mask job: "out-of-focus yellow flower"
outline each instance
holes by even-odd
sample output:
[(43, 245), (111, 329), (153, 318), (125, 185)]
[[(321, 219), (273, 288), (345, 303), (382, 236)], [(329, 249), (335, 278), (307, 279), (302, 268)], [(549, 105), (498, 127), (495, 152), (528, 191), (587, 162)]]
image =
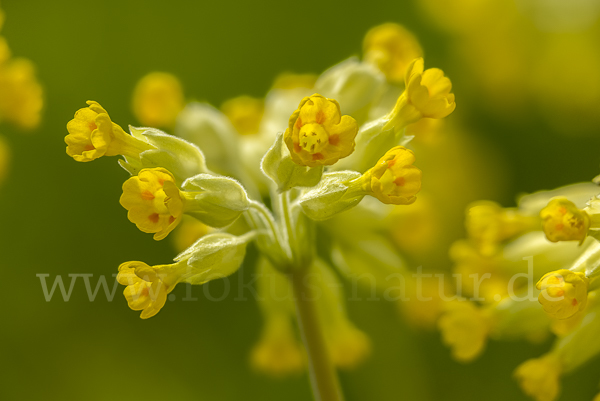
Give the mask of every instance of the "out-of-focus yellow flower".
[(363, 51), (365, 60), (374, 64), (384, 73), (389, 81), (397, 83), (403, 83), (406, 71), (410, 63), (415, 59), (423, 56), (423, 52), (415, 36), (402, 26), (394, 23), (386, 23), (370, 29), (364, 38), (363, 47)]
[(495, 202), (487, 201), (482, 201), (469, 205), (466, 220), (466, 226), (469, 237), (475, 242), (482, 255), (491, 255), (497, 252), (501, 242), (524, 232), (538, 227), (539, 222), (537, 218), (519, 214), (516, 210), (503, 208)]
[(484, 311), (468, 301), (455, 301), (444, 304), (445, 310), (438, 322), (444, 343), (451, 348), (452, 356), (458, 361), (463, 362), (467, 362), (471, 361), (480, 355), (484, 348), (491, 329), (491, 321)]
[(431, 197), (420, 192), (419, 201), (409, 205), (395, 207), (388, 217), (386, 226), (388, 227), (391, 237), (399, 248), (404, 252), (413, 255), (419, 255), (432, 249), (439, 245), (437, 242), (440, 232), (438, 210), (435, 208)]
[(4, 138), (0, 136), (0, 184), (2, 184), (7, 174), (10, 161), (10, 151), (8, 146)]
[(280, 89), (289, 90), (299, 88), (306, 88), (310, 89), (313, 88), (317, 80), (318, 76), (314, 74), (303, 74), (285, 73), (281, 73), (275, 80), (272, 87), (274, 89)]
[(154, 127), (170, 127), (174, 125), (177, 116), (184, 107), (184, 99), (183, 90), (180, 81), (173, 75), (169, 73), (159, 72), (153, 72), (146, 75), (139, 80), (134, 90), (132, 104), (134, 114), (139, 121), (144, 125)]
[(533, 398), (537, 401), (553, 401), (558, 397), (560, 390), (560, 377), (562, 368), (560, 362), (551, 356), (547, 356), (536, 359), (531, 359), (518, 366), (514, 373), (516, 378), (519, 382), (522, 389), (527, 395)]
[(289, 126), (284, 133), (284, 140), (290, 152), (292, 160), (297, 164), (312, 167), (323, 165), (332, 165), (342, 158), (349, 156), (354, 150), (355, 142), (354, 140), (358, 132), (358, 125), (355, 119), (346, 115), (342, 116), (339, 105), (336, 100), (326, 98), (318, 94), (302, 99), (298, 108), (291, 116), (289, 120)]
[(155, 147), (139, 140), (128, 134), (118, 125), (112, 122), (106, 110), (98, 103), (94, 101), (87, 101), (89, 107), (80, 109), (75, 113), (75, 117), (66, 125), (69, 133), (65, 138), (67, 154), (77, 161), (82, 162), (88, 162), (103, 156), (112, 156), (121, 155), (139, 158), (139, 153)]
[(384, 126), (384, 130), (393, 128), (397, 131), (423, 118), (431, 118), (438, 119), (446, 117), (454, 111), (455, 107), (455, 95), (451, 93), (452, 85), (450, 79), (444, 76), (443, 71), (437, 68), (428, 69), (424, 71), (424, 62), (421, 57), (412, 61), (407, 69), (405, 78), (406, 86), (405, 90), (398, 99), (394, 108), (390, 114), (388, 123)]
[(551, 326), (551, 330), (555, 335), (559, 337), (563, 337), (567, 335), (577, 328), (581, 323), (585, 314), (583, 313), (576, 313), (576, 314), (566, 319), (556, 319), (552, 321)]
[(210, 232), (211, 228), (193, 217), (184, 215), (177, 229), (172, 236), (174, 248), (179, 254), (187, 249), (199, 239)]
[(238, 133), (245, 135), (251, 135), (259, 132), (260, 125), (264, 111), (264, 101), (261, 99), (255, 98), (248, 96), (240, 96), (224, 102), (221, 107), (221, 111), (227, 116)]
[(133, 261), (120, 264), (117, 280), (120, 284), (128, 286), (123, 291), (129, 306), (133, 310), (142, 310), (141, 318), (146, 319), (156, 315), (164, 305), (168, 294), (172, 291), (179, 280), (180, 276), (175, 273), (177, 264), (150, 266), (145, 263), (136, 261)]
[(0, 118), (9, 122), (23, 129), (32, 129), (38, 126), (41, 118), (41, 111), (43, 104), (43, 91), (41, 86), (36, 79), (34, 66), (29, 60), (23, 59), (14, 59), (5, 63), (0, 69)]
[(589, 280), (584, 273), (563, 269), (545, 274), (537, 283), (536, 288), (542, 292), (537, 296), (540, 303), (548, 314), (553, 317), (559, 319), (566, 319), (571, 317), (584, 309), (587, 303), (588, 294)]
[(577, 240), (581, 243), (585, 240), (590, 226), (590, 218), (586, 212), (576, 207), (574, 203), (565, 198), (558, 197), (551, 200), (545, 208), (541, 210), (540, 215), (543, 221), (543, 229), (548, 240), (552, 242)]
[(422, 174), (421, 170), (412, 165), (415, 160), (415, 156), (413, 152), (401, 146), (396, 146), (388, 151), (378, 162), (378, 163), (364, 174), (360, 179), (362, 184), (362, 188), (370, 194), (386, 204), (407, 205), (413, 203), (416, 199), (416, 194), (421, 190), (421, 178)]
[(401, 312), (412, 325), (419, 329), (434, 329), (437, 322), (444, 304), (442, 296), (449, 297), (453, 295), (447, 292), (451, 285), (443, 280), (440, 284), (439, 277), (423, 277), (417, 281), (416, 279), (407, 283), (406, 290), (406, 296), (407, 300), (402, 300), (397, 303)]
[(120, 203), (128, 212), (128, 219), (135, 224), (142, 231), (148, 233), (155, 233), (154, 240), (160, 240), (166, 237), (180, 222), (184, 211), (184, 193), (180, 191), (175, 183), (175, 179), (169, 171), (163, 168), (142, 169), (138, 175), (130, 178), (123, 184), (123, 193), (120, 199)]
[(251, 365), (257, 370), (268, 374), (275, 377), (284, 377), (293, 374), (299, 374), (304, 371), (306, 362), (304, 352), (297, 340), (295, 336), (287, 316), (280, 316), (266, 320), (261, 338), (251, 351), (250, 358)]
[(331, 357), (332, 362), (338, 367), (344, 369), (354, 369), (370, 356), (371, 352), (371, 343), (369, 337), (363, 332), (352, 325), (348, 324), (343, 327), (337, 327), (334, 333), (331, 333), (328, 347)]

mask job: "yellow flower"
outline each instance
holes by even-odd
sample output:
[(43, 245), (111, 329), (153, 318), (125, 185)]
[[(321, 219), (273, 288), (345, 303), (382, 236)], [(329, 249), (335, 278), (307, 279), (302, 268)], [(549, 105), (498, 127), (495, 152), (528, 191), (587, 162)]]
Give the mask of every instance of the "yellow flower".
[(183, 90), (179, 81), (174, 75), (162, 72), (153, 72), (146, 75), (139, 80), (134, 90), (132, 102), (133, 110), (135, 117), (144, 125), (154, 127), (169, 127), (173, 126), (179, 113), (184, 107), (184, 99)]
[(365, 333), (358, 329), (350, 323), (340, 327), (336, 327), (334, 332), (329, 333), (329, 340), (328, 347), (331, 357), (332, 362), (338, 367), (344, 369), (354, 369), (370, 356), (371, 352), (371, 343), (369, 338)]
[(33, 129), (39, 125), (41, 117), (41, 111), (43, 104), (43, 91), (35, 76), (35, 70), (33, 65), (29, 60), (23, 59), (16, 59), (9, 62), (0, 67), (0, 118), (10, 122), (20, 128), (25, 129)]
[(292, 160), (297, 164), (312, 167), (323, 165), (332, 165), (342, 158), (349, 156), (354, 150), (355, 144), (354, 140), (358, 132), (358, 124), (351, 116), (341, 116), (340, 107), (336, 100), (326, 98), (318, 94), (302, 99), (298, 108), (291, 116), (289, 120), (289, 128), (285, 131), (284, 140), (290, 152)]
[(412, 204), (416, 199), (416, 194), (421, 190), (421, 170), (411, 164), (416, 160), (413, 152), (401, 146), (396, 146), (388, 151), (378, 162), (378, 163), (363, 175), (359, 180), (361, 181), (363, 190), (380, 200), (383, 203), (388, 204), (405, 205)]
[(274, 89), (280, 89), (289, 90), (299, 88), (305, 88), (309, 89), (313, 88), (317, 80), (318, 76), (314, 74), (302, 74), (286, 73), (282, 73), (276, 77), (272, 87)]
[(548, 314), (553, 317), (559, 319), (566, 319), (571, 317), (584, 309), (587, 303), (589, 280), (584, 273), (562, 269), (545, 274), (537, 283), (536, 288), (542, 292), (537, 296), (540, 303)]
[(585, 240), (590, 224), (590, 217), (585, 211), (576, 207), (574, 203), (563, 197), (552, 198), (545, 208), (541, 210), (540, 215), (543, 221), (543, 229), (548, 240), (552, 242), (565, 241), (571, 241), (575, 240), (581, 243)]
[(123, 291), (129, 306), (133, 310), (142, 310), (141, 318), (146, 319), (156, 315), (164, 305), (168, 294), (172, 291), (179, 280), (180, 275), (176, 273), (178, 269), (179, 264), (150, 266), (142, 262), (134, 261), (120, 264), (117, 280), (120, 284), (128, 286)]
[(75, 113), (75, 117), (66, 125), (69, 133), (65, 138), (67, 154), (80, 162), (88, 162), (103, 156), (112, 156), (121, 155), (139, 158), (139, 153), (155, 147), (139, 140), (128, 134), (118, 125), (112, 122), (107, 112), (96, 101), (87, 101), (89, 107), (80, 109)]
[(253, 98), (248, 96), (241, 96), (228, 100), (222, 104), (221, 111), (227, 116), (237, 132), (243, 135), (250, 135), (258, 133), (264, 110), (264, 103), (262, 99)]
[(453, 93), (450, 93), (452, 86), (450, 79), (444, 76), (443, 70), (435, 68), (424, 70), (424, 62), (421, 57), (412, 61), (407, 70), (405, 79), (406, 87), (402, 95), (399, 97), (393, 110), (389, 116), (389, 120), (384, 129), (388, 129), (392, 127), (397, 131), (403, 128), (407, 125), (416, 122), (422, 118), (431, 118), (438, 119), (446, 117), (454, 111), (455, 107), (455, 97)]
[(534, 217), (523, 216), (513, 209), (505, 209), (496, 203), (489, 201), (480, 201), (469, 206), (466, 221), (466, 226), (469, 237), (476, 243), (477, 247), (482, 254), (488, 256), (497, 252), (501, 242), (523, 233), (536, 227), (540, 222)]
[(183, 192), (178, 189), (173, 176), (169, 171), (163, 168), (142, 169), (138, 175), (130, 178), (123, 184), (123, 193), (120, 199), (120, 203), (128, 212), (128, 219), (135, 224), (142, 231), (148, 233), (155, 233), (154, 240), (160, 240), (166, 237), (179, 223), (183, 215), (185, 198)]
[(439, 320), (438, 325), (441, 331), (443, 341), (447, 346), (451, 347), (452, 355), (455, 359), (461, 362), (468, 362), (473, 360), (480, 355), (486, 345), (487, 339), (491, 329), (491, 323), (489, 318), (484, 311), (474, 305), (473, 303), (465, 301), (454, 301), (444, 305), (445, 311)]
[(600, 392), (594, 399), (593, 401), (600, 401)]
[(553, 401), (558, 397), (560, 390), (560, 384), (561, 366), (559, 361), (549, 355), (538, 359), (531, 359), (518, 366), (514, 373), (516, 378), (519, 382), (522, 389), (527, 395), (533, 398), (537, 401)]
[(283, 377), (295, 374), (300, 374), (305, 369), (305, 356), (302, 348), (295, 336), (289, 321), (288, 316), (276, 316), (267, 320), (261, 338), (251, 351), (250, 358), (251, 365), (258, 371), (263, 372), (271, 376), (278, 377)]
[(3, 64), (10, 59), (11, 55), (11, 52), (7, 42), (5, 38), (1, 36), (0, 37), (0, 64)]
[(386, 23), (370, 29), (364, 38), (363, 47), (363, 51), (365, 60), (375, 64), (386, 76), (389, 81), (399, 83), (403, 83), (405, 74), (409, 65), (415, 58), (422, 57), (423, 52), (415, 36), (402, 26), (394, 23)]

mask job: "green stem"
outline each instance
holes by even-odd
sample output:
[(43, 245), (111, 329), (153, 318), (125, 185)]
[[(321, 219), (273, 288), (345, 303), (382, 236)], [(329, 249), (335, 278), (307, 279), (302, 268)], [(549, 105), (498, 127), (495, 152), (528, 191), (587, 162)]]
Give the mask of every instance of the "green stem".
[(289, 202), (289, 191), (280, 195), (281, 199), (281, 205), (283, 217), (288, 238), (287, 238), (292, 256), (293, 261), (298, 261), (298, 247), (296, 237), (296, 231), (294, 226), (292, 222), (293, 217), (292, 216), (290, 207)]
[(328, 352), (318, 314), (316, 302), (316, 296), (311, 291), (311, 286), (306, 282), (308, 269), (304, 268), (290, 273), (290, 278), (292, 285), (296, 307), (298, 322), (302, 337), (308, 356), (310, 379), (314, 397), (316, 401), (343, 401), (343, 396), (341, 392), (337, 376)]

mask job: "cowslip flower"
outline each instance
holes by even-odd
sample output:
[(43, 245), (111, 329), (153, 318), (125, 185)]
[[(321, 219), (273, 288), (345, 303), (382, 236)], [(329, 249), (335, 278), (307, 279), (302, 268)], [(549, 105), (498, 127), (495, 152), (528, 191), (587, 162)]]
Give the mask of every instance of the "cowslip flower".
[(258, 133), (263, 115), (264, 111), (264, 101), (261, 99), (255, 98), (248, 96), (241, 96), (225, 101), (221, 106), (221, 110), (228, 118), (238, 133), (244, 135), (252, 135)]
[(438, 322), (439, 329), (441, 330), (443, 341), (447, 346), (451, 347), (452, 354), (455, 359), (462, 362), (467, 362), (472, 360), (481, 354), (486, 344), (491, 328), (491, 323), (489, 318), (484, 311), (476, 307), (473, 303), (465, 301), (454, 301), (444, 305), (445, 311), (440, 318)]
[(565, 241), (579, 241), (581, 244), (587, 236), (588, 231), (590, 227), (590, 216), (583, 210), (577, 208), (575, 204), (567, 199), (562, 197), (558, 197), (551, 200), (545, 208), (541, 210), (540, 215), (543, 221), (543, 229), (548, 240), (552, 242)]
[(415, 156), (412, 151), (401, 146), (396, 146), (388, 151), (377, 163), (359, 179), (364, 190), (369, 194), (377, 198), (383, 203), (388, 204), (405, 205), (412, 204), (416, 199), (416, 194), (421, 190), (421, 178), (422, 174), (421, 170), (412, 165), (415, 160)]
[(340, 159), (348, 156), (353, 152), (355, 144), (354, 140), (358, 132), (358, 125), (355, 119), (346, 115), (342, 116), (339, 105), (336, 100), (326, 98), (318, 94), (303, 98), (298, 108), (291, 116), (289, 120), (289, 125), (284, 134), (284, 140), (293, 161), (300, 165), (312, 167), (326, 165), (332, 165)]
[(386, 23), (370, 29), (364, 38), (363, 47), (364, 59), (369, 62), (375, 64), (385, 75), (389, 81), (397, 83), (404, 83), (404, 79), (406, 71), (411, 62), (415, 59), (422, 56), (423, 52), (415, 36), (402, 26), (394, 23)]
[(75, 117), (66, 125), (69, 133), (65, 138), (67, 146), (66, 153), (75, 160), (81, 162), (88, 162), (103, 156), (114, 156), (121, 155), (138, 158), (140, 153), (146, 150), (155, 149), (152, 145), (135, 138), (127, 133), (118, 125), (112, 122), (106, 110), (98, 103), (94, 101), (86, 101), (89, 107), (80, 109), (75, 113)]
[(542, 292), (537, 296), (540, 303), (548, 314), (553, 317), (559, 319), (566, 319), (571, 317), (584, 309), (587, 303), (589, 283), (589, 279), (581, 272), (575, 272), (564, 269), (545, 274), (537, 283), (536, 288)]
[(169, 171), (163, 168), (142, 169), (138, 176), (130, 177), (123, 185), (123, 193), (120, 199), (120, 203), (128, 212), (128, 219), (135, 224), (142, 231), (148, 233), (155, 233), (154, 240), (160, 240), (166, 237), (180, 222), (183, 214), (185, 197), (175, 183), (175, 179)]
[(134, 90), (132, 104), (134, 114), (139, 121), (145, 126), (158, 127), (169, 127), (173, 126), (178, 115), (184, 107), (184, 98), (182, 86), (178, 79), (172, 74), (161, 72), (153, 72), (146, 75), (139, 80)]
[(524, 392), (537, 401), (552, 401), (556, 399), (560, 392), (560, 385), (561, 365), (558, 360), (550, 356), (546, 356), (538, 359), (531, 359), (523, 363), (516, 369), (514, 374)]
[(260, 339), (257, 344), (253, 347), (250, 357), (251, 364), (256, 370), (275, 377), (283, 377), (302, 373), (306, 365), (306, 358), (302, 348), (295, 336), (291, 322), (288, 317), (284, 315), (269, 318), (265, 323)]
[(389, 116), (389, 120), (384, 129), (393, 127), (397, 131), (407, 125), (418, 121), (422, 118), (431, 118), (438, 119), (446, 117), (454, 111), (455, 107), (455, 95), (451, 93), (452, 85), (450, 79), (444, 76), (444, 72), (441, 69), (435, 68), (428, 69), (424, 71), (424, 62), (423, 58), (419, 58), (412, 61), (407, 69), (405, 79), (406, 88), (402, 95), (399, 97), (393, 110)]
[(7, 62), (0, 67), (0, 118), (9, 122), (22, 129), (33, 129), (39, 125), (41, 118), (41, 112), (43, 105), (43, 90), (36, 78), (34, 65), (29, 60), (23, 59), (14, 59)]
[(180, 264), (186, 262), (181, 262), (170, 265), (164, 265), (150, 266), (145, 263), (137, 261), (133, 261), (120, 264), (117, 280), (121, 285), (126, 285), (124, 292), (129, 307), (133, 310), (142, 310), (141, 318), (146, 319), (156, 315), (164, 305), (168, 295), (175, 287), (181, 276), (178, 272)]

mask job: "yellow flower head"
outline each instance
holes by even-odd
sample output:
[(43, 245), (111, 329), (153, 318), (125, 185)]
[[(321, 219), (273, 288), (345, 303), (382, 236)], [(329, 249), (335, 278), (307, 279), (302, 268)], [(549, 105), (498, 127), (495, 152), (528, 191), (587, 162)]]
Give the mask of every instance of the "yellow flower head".
[(66, 125), (69, 133), (65, 138), (67, 154), (80, 162), (88, 162), (103, 156), (110, 156), (123, 155), (138, 158), (140, 153), (146, 150), (153, 149), (153, 146), (139, 140), (128, 134), (118, 125), (112, 122), (106, 110), (98, 103), (94, 101), (87, 101), (89, 107), (80, 109), (75, 113), (75, 117)]
[(120, 203), (128, 212), (128, 219), (135, 224), (142, 231), (148, 233), (155, 233), (154, 240), (160, 240), (166, 237), (179, 223), (182, 217), (185, 198), (175, 183), (173, 175), (167, 170), (163, 168), (142, 169), (138, 175), (130, 178), (123, 184), (123, 193), (120, 199)]
[(366, 334), (350, 324), (342, 328), (338, 328), (336, 332), (332, 334), (328, 346), (332, 362), (338, 367), (344, 369), (354, 369), (364, 361), (371, 353), (371, 343), (369, 338)]
[(235, 98), (228, 100), (222, 104), (221, 109), (223, 113), (227, 116), (237, 132), (243, 135), (250, 135), (258, 133), (264, 110), (264, 103), (262, 99), (255, 98), (248, 96), (240, 96)]
[(376, 65), (384, 73), (389, 81), (399, 83), (403, 83), (405, 74), (408, 67), (412, 60), (422, 56), (423, 52), (415, 36), (410, 32), (400, 25), (393, 23), (386, 23), (370, 29), (364, 38), (363, 47), (364, 59)]
[(457, 301), (444, 304), (445, 311), (438, 322), (444, 343), (451, 348), (452, 356), (457, 360), (463, 362), (468, 362), (473, 360), (480, 355), (484, 348), (491, 328), (491, 324), (489, 318), (484, 311), (475, 306), (473, 303), (465, 301)]
[(553, 401), (558, 397), (560, 390), (560, 384), (561, 366), (559, 361), (552, 357), (547, 356), (536, 359), (531, 359), (518, 366), (514, 373), (515, 377), (519, 382), (524, 393), (538, 401)]
[(396, 146), (388, 151), (377, 163), (375, 166), (365, 173), (361, 179), (363, 182), (363, 189), (383, 203), (387, 204), (406, 205), (413, 203), (416, 199), (416, 194), (421, 190), (421, 178), (422, 174), (421, 170), (411, 164), (415, 161), (415, 156), (413, 152), (401, 146)]
[(170, 127), (174, 125), (177, 116), (184, 107), (184, 98), (182, 86), (178, 79), (172, 74), (160, 72), (153, 72), (146, 75), (139, 80), (134, 90), (132, 102), (133, 110), (135, 117), (144, 125), (154, 127)]
[(12, 60), (0, 67), (0, 118), (10, 122), (20, 128), (25, 129), (33, 129), (39, 125), (41, 118), (41, 112), (43, 104), (43, 91), (35, 76), (35, 69), (33, 65), (29, 60), (23, 59)]
[(428, 69), (424, 71), (424, 62), (421, 57), (412, 61), (407, 70), (405, 80), (407, 101), (411, 104), (419, 111), (424, 118), (444, 118), (453, 112), (455, 108), (455, 97), (453, 93), (450, 93), (452, 86), (450, 79), (446, 77), (441, 69), (435, 68)]
[(488, 256), (497, 252), (501, 242), (535, 227), (535, 223), (539, 224), (538, 219), (520, 215), (516, 210), (503, 208), (495, 202), (487, 201), (480, 201), (469, 206), (466, 221), (466, 226), (469, 237), (475, 242), (480, 252), (484, 255)]
[(559, 319), (566, 319), (571, 317), (584, 309), (587, 303), (589, 280), (584, 273), (562, 269), (545, 274), (537, 283), (536, 288), (542, 292), (537, 296), (540, 303), (548, 314), (553, 317)]
[(543, 230), (548, 240), (552, 242), (565, 241), (571, 241), (575, 240), (581, 243), (585, 240), (590, 224), (590, 217), (585, 211), (576, 207), (574, 203), (565, 198), (558, 197), (552, 199), (545, 208), (541, 210), (540, 215), (543, 221)]
[(305, 357), (304, 352), (294, 335), (293, 330), (286, 316), (279, 316), (270, 319), (267, 321), (260, 340), (254, 347), (251, 353), (250, 360), (251, 364), (256, 370), (275, 377), (282, 377), (301, 373), (305, 367)]
[(293, 160), (296, 164), (312, 167), (323, 165), (332, 165), (342, 158), (349, 156), (354, 150), (355, 144), (354, 140), (358, 132), (358, 123), (351, 117), (346, 115), (342, 117), (339, 104), (335, 100), (326, 98), (318, 94), (302, 99), (298, 108), (291, 116), (289, 120), (289, 128), (285, 130), (284, 139)]
[(117, 280), (120, 284), (128, 286), (123, 291), (129, 306), (133, 310), (142, 310), (141, 318), (146, 319), (156, 315), (164, 305), (168, 295), (175, 287), (178, 281), (178, 275), (168, 273), (174, 265), (166, 265), (150, 266), (142, 262), (134, 261), (120, 264)]
[(280, 89), (289, 90), (299, 88), (305, 88), (309, 89), (313, 88), (317, 80), (318, 76), (314, 74), (303, 74), (287, 73), (283, 73), (278, 75), (273, 84), (272, 89)]

